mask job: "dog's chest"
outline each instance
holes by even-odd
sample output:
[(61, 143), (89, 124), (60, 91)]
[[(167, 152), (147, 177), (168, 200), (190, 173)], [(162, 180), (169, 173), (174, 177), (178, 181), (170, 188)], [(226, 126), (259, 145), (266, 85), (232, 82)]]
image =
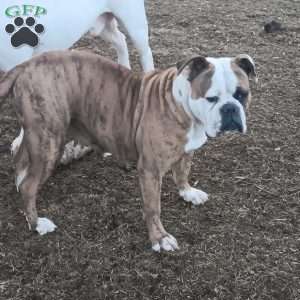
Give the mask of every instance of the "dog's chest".
[(195, 150), (199, 148), (207, 141), (207, 137), (204, 130), (203, 126), (198, 125), (193, 123), (187, 135), (187, 142), (185, 145), (185, 152), (188, 153)]

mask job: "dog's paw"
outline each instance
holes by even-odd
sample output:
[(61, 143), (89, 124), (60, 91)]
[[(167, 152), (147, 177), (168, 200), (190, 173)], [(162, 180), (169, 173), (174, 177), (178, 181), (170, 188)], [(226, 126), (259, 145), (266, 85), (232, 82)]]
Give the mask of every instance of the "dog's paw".
[(38, 218), (37, 225), (35, 230), (41, 235), (43, 235), (50, 232), (53, 232), (57, 227), (52, 221), (46, 218)]
[(179, 193), (181, 197), (183, 197), (184, 200), (188, 202), (192, 202), (195, 205), (197, 205), (205, 203), (208, 199), (208, 194), (200, 190), (196, 189), (192, 187), (187, 188), (189, 189), (180, 190)]
[(73, 140), (65, 145), (64, 152), (61, 158), (60, 163), (64, 165), (66, 165), (70, 163), (71, 161), (79, 159), (85, 155), (86, 154), (92, 151), (92, 148), (88, 146), (83, 146), (79, 144), (75, 144), (75, 143)]
[(174, 251), (179, 249), (179, 247), (177, 241), (172, 235), (168, 234), (168, 235), (164, 237), (158, 242), (152, 245), (152, 249), (156, 252), (160, 252), (161, 250), (170, 251)]

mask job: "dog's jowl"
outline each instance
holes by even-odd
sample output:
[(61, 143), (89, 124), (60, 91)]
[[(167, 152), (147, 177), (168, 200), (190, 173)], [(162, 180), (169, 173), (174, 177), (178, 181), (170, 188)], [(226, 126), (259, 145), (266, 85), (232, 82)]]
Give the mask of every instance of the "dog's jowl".
[(12, 149), (16, 170), (16, 183), (24, 201), (26, 217), (31, 229), (36, 230), (41, 234), (54, 230), (55, 226), (49, 219), (37, 217), (36, 201), (38, 190), (49, 177), (62, 155), (63, 149), (69, 135), (83, 144), (95, 144), (122, 160), (136, 160), (143, 202), (144, 215), (153, 249), (157, 251), (164, 250), (174, 250), (178, 248), (177, 240), (165, 230), (160, 218), (160, 198), (162, 179), (167, 170), (172, 170), (174, 180), (183, 199), (194, 204), (204, 203), (209, 197), (205, 192), (191, 187), (188, 182), (188, 178), (193, 152), (204, 144), (208, 137), (214, 137), (225, 131), (246, 132), (246, 109), (250, 100), (249, 77), (255, 75), (255, 67), (252, 59), (246, 55), (240, 55), (234, 58), (212, 58), (196, 57), (163, 71), (155, 71), (139, 76), (127, 69), (113, 62), (96, 55), (73, 51), (46, 53), (18, 66), (6, 74), (0, 83), (0, 96), (3, 100), (9, 93), (13, 94), (13, 101), (20, 125), (23, 129), (21, 137)]

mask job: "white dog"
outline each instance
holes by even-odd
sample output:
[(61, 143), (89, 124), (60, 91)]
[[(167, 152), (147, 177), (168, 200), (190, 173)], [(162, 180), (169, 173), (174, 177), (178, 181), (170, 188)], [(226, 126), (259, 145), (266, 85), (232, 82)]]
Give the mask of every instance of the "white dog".
[(124, 35), (119, 31), (116, 19), (122, 24), (128, 33), (137, 49), (140, 56), (140, 60), (144, 71), (149, 71), (154, 68), (152, 54), (149, 44), (148, 35), (148, 27), (143, 0), (65, 0), (61, 1), (47, 0), (32, 0), (28, 2), (21, 0), (0, 0), (0, 70), (5, 71), (10, 69), (35, 55), (46, 51), (60, 49), (66, 49), (73, 45), (83, 34), (90, 30), (92, 34), (98, 35), (106, 41), (111, 42), (117, 52), (119, 63), (130, 68), (129, 58), (127, 46)]
[[(117, 52), (118, 62), (128, 68), (130, 67), (128, 50), (124, 34), (119, 31), (117, 20), (123, 25), (138, 51), (143, 69), (146, 72), (154, 69), (152, 53), (149, 46), (148, 27), (144, 4), (144, 0), (65, 0), (61, 1), (47, 0), (31, 0), (29, 5), (22, 0), (0, 0), (0, 71), (7, 71), (19, 64), (42, 52), (59, 49), (66, 49), (72, 46), (85, 33), (90, 30), (93, 35), (99, 36), (113, 45)], [(65, 164), (73, 160), (82, 157), (85, 153), (90, 151), (90, 147), (82, 147), (71, 142), (66, 147), (61, 162)], [(12, 144), (11, 149), (13, 153), (22, 137), (23, 129)]]

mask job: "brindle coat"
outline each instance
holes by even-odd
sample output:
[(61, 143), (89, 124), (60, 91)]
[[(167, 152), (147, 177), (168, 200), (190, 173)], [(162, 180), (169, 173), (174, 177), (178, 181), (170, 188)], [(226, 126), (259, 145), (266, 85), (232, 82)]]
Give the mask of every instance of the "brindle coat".
[(108, 151), (121, 160), (137, 160), (140, 183), (144, 204), (144, 215), (148, 228), (151, 242), (155, 244), (167, 234), (160, 220), (160, 194), (162, 177), (171, 168), (174, 173), (174, 179), (180, 189), (187, 186), (191, 155), (185, 154), (184, 149), (191, 120), (181, 106), (172, 97), (172, 82), (178, 71), (175, 67), (162, 71), (153, 71), (142, 77), (111, 61), (99, 56), (75, 51), (67, 52), (58, 51), (41, 55), (17, 67), (5, 75), (0, 84), (0, 94), (1, 98), (13, 90), (13, 101), (20, 125), (24, 128), (24, 137), (20, 147), (14, 157), (17, 175), (26, 170), (26, 175), (19, 187), (24, 200), (26, 216), (31, 228), (35, 229), (37, 221), (36, 198), (38, 190), (51, 174), (63, 151), (67, 136), (70, 132), (78, 140), (98, 145), (102, 149)]
[[(21, 179), (18, 185), (23, 198), (27, 220), (32, 229), (36, 229), (38, 217), (36, 207), (36, 199), (38, 190), (51, 174), (61, 156), (69, 134), (82, 143), (93, 144), (112, 153), (118, 160), (136, 160), (144, 206), (144, 215), (152, 245), (157, 245), (166, 237), (172, 238), (165, 230), (160, 220), (160, 198), (162, 179), (167, 170), (172, 170), (175, 183), (181, 191), (189, 187), (188, 178), (193, 153), (186, 154), (184, 149), (192, 120), (180, 103), (175, 100), (172, 91), (172, 84), (178, 73), (177, 67), (173, 67), (163, 71), (154, 71), (142, 76), (100, 56), (76, 51), (64, 52), (60, 51), (46, 53), (18, 66), (4, 75), (0, 83), (0, 97), (4, 97), (12, 91), (14, 96), (13, 100), (20, 124), (24, 129), (24, 136), (20, 146), (14, 155), (17, 176)], [(213, 73), (208, 67), (207, 76), (197, 76), (196, 70), (191, 70), (197, 83), (194, 93), (204, 95), (209, 87), (210, 78)]]

